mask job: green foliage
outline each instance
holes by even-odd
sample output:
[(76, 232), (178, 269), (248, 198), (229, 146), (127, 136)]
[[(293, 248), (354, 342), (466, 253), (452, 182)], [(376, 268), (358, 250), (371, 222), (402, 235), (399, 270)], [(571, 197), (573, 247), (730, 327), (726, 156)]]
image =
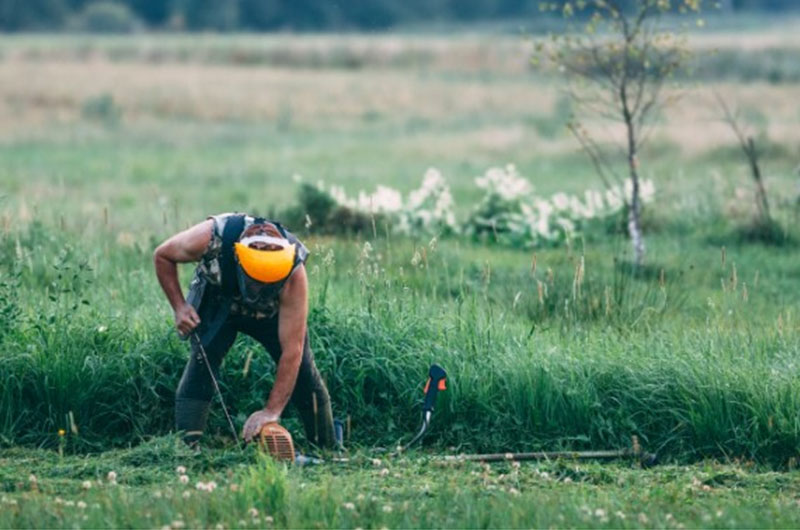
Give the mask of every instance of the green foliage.
[(0, 266), (0, 344), (2, 344), (5, 337), (13, 332), (19, 324), (20, 312), (20, 308), (18, 291), (19, 287), (19, 272), (14, 270), (5, 270)]
[(107, 126), (115, 126), (120, 122), (122, 115), (122, 110), (119, 105), (115, 102), (112, 94), (108, 93), (103, 93), (85, 100), (80, 111), (85, 119), (98, 122)]
[(141, 22), (126, 4), (114, 1), (95, 1), (86, 5), (82, 12), (75, 17), (72, 23), (75, 30), (92, 33), (107, 33), (111, 34), (130, 33), (141, 28)]
[(194, 30), (203, 29), (207, 29), (221, 31), (228, 31), (233, 30), (237, 26), (239, 14), (239, 6), (237, 0), (183, 0), (184, 6), (183, 13), (185, 17), (187, 27)]
[[(551, 23), (550, 18), (539, 13), (539, 5), (552, 7), (559, 12), (575, 11), (573, 6), (592, 3), (561, 0), (544, 2), (525, 0), (445, 0), (434, 2), (419, 0), (353, 0), (337, 4), (308, 1), (292, 1), (229, 0), (219, 1), (191, 0), (158, 1), (148, 0), (114, 0), (154, 29), (176, 24), (176, 20), (185, 20), (189, 29), (229, 30), (236, 28), (247, 30), (266, 31), (279, 29), (300, 30), (384, 29), (403, 24), (428, 23), (432, 21), (472, 22), (490, 20), (527, 19), (529, 24), (544, 25)], [(5, 0), (0, 6), (0, 28), (14, 31), (61, 28), (69, 14), (76, 14), (90, 2), (83, 0)], [(724, 0), (721, 4), (728, 10), (760, 10), (775, 11), (790, 10), (796, 7), (793, 0)], [(627, 8), (639, 0), (623, 0), (619, 3)], [(677, 10), (680, 2), (672, 0), (673, 8)]]
[(315, 185), (301, 181), (297, 196), (297, 203), (284, 211), (279, 216), (291, 226), (305, 226), (309, 232), (317, 234), (362, 234), (372, 230), (375, 222), (380, 222), (380, 215), (370, 216), (364, 213), (339, 205), (329, 193)]
[(7, 31), (40, 30), (59, 28), (64, 23), (69, 10), (63, 0), (3, 0), (0, 4), (0, 29)]
[(242, 475), (240, 487), (247, 505), (254, 507), (261, 513), (270, 514), (281, 522), (285, 521), (286, 516), (284, 512), (287, 501), (287, 475), (285, 465), (275, 461), (265, 453), (258, 453), (254, 464), (248, 467), (247, 471)]

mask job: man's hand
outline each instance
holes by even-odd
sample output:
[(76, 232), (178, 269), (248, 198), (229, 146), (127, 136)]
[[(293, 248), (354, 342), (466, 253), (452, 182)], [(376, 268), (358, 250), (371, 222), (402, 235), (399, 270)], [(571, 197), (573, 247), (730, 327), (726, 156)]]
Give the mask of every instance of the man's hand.
[(213, 227), (213, 221), (209, 219), (171, 237), (156, 248), (153, 257), (157, 278), (174, 312), (176, 327), (181, 334), (185, 336), (198, 325), (200, 321), (194, 309), (186, 303), (178, 278), (177, 263), (183, 263), (197, 261), (201, 258), (211, 239)]
[(242, 436), (247, 443), (251, 442), (260, 432), (263, 426), (269, 423), (277, 422), (279, 419), (279, 415), (274, 414), (262, 409), (251, 414), (244, 425)]
[(175, 311), (175, 324), (177, 329), (181, 336), (185, 337), (199, 325), (200, 319), (193, 306), (185, 302)]

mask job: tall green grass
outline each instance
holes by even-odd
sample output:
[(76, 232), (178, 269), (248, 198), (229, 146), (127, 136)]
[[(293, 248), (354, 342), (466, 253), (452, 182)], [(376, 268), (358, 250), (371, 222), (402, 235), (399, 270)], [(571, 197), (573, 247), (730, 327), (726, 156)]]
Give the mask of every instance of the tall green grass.
[[(316, 359), (331, 392), (336, 416), (351, 418), (353, 444), (392, 446), (412, 433), (419, 421), (419, 406), (428, 366), (434, 361), (447, 368), (451, 382), (437, 408), (428, 443), (468, 451), (504, 451), (546, 448), (624, 447), (637, 434), (648, 449), (679, 460), (713, 457), (754, 459), (784, 465), (800, 449), (797, 326), (785, 305), (773, 303), (772, 290), (791, 284), (792, 252), (777, 253), (770, 264), (757, 261), (766, 250), (744, 247), (727, 251), (724, 266), (719, 251), (694, 239), (690, 254), (675, 262), (667, 239), (652, 251), (655, 273), (634, 275), (610, 258), (616, 245), (537, 252), (535, 270), (529, 254), (446, 241), (436, 243), (379, 238), (368, 245), (362, 240), (311, 240), (316, 259), (308, 263), (312, 287), (311, 339)], [(172, 333), (170, 316), (152, 275), (148, 251), (118, 250), (102, 242), (71, 241), (70, 249), (54, 250), (58, 230), (34, 224), (27, 231), (3, 237), (3, 287), (0, 297), (15, 316), (4, 320), (0, 360), (0, 439), (4, 445), (59, 446), (58, 429), (67, 429), (66, 450), (83, 452), (139, 442), (172, 429), (173, 393), (186, 358), (186, 346)], [(272, 381), (273, 363), (255, 342), (242, 336), (225, 361), (222, 380), (225, 400), (239, 424), (264, 401)], [(226, 427), (218, 408), (211, 429), (224, 437)], [(411, 260), (424, 249), (425, 259)]]

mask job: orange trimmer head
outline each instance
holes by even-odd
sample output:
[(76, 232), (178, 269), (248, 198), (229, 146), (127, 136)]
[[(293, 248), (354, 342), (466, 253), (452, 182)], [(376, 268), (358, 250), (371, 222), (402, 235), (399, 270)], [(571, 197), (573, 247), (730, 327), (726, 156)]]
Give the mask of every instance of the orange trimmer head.
[(263, 426), (260, 432), (259, 438), (260, 448), (269, 453), (273, 459), (294, 462), (295, 455), (292, 437), (288, 431), (277, 423), (272, 422)]

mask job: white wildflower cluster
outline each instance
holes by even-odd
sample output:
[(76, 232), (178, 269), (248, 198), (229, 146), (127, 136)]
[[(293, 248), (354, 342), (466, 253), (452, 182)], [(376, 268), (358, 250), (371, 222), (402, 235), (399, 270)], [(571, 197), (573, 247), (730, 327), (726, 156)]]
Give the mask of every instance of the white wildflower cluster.
[(454, 212), (454, 203), (450, 189), (439, 170), (431, 168), (426, 171), (420, 188), (410, 192), (406, 206), (402, 210), (397, 228), (399, 232), (409, 234), (421, 231), (428, 234), (447, 233), (455, 233), (458, 229)]
[(433, 234), (457, 232), (457, 226), (454, 210), (454, 203), (450, 189), (442, 175), (437, 169), (431, 168), (426, 171), (421, 185), (418, 189), (411, 191), (405, 199), (399, 191), (385, 186), (379, 186), (372, 194), (361, 190), (356, 197), (349, 197), (341, 186), (332, 186), (327, 189), (322, 181), (317, 184), (318, 190), (328, 195), (340, 207), (362, 214), (383, 216), (389, 220), (391, 225), (396, 232), (406, 234), (420, 232)]
[[(370, 214), (394, 214), (400, 212), (403, 208), (403, 203), (402, 194), (398, 191), (385, 186), (379, 185), (374, 193), (368, 194), (362, 190), (356, 198), (349, 198), (343, 188), (339, 186), (332, 186), (328, 192), (337, 204), (355, 211)], [(317, 186), (324, 192), (324, 183), (320, 182)]]
[[(325, 194), (339, 207), (361, 215), (383, 216), (394, 231), (403, 234), (462, 234), (474, 237), (486, 235), (496, 240), (516, 246), (527, 247), (561, 243), (574, 237), (589, 224), (608, 219), (622, 211), (632, 194), (631, 181), (604, 191), (586, 190), (582, 197), (560, 192), (548, 198), (537, 195), (531, 183), (520, 174), (514, 165), (494, 167), (475, 179), (476, 186), (483, 191), (483, 198), (474, 206), (465, 224), (459, 225), (454, 214), (455, 205), (449, 186), (438, 169), (428, 169), (419, 188), (410, 192), (406, 198), (397, 190), (381, 185), (372, 193), (360, 191), (356, 197), (349, 197), (341, 186), (333, 186), (327, 189), (322, 181), (317, 184), (318, 191)], [(640, 183), (640, 196), (643, 203), (652, 202), (655, 192), (653, 181), (643, 179)]]
[[(529, 182), (519, 174), (514, 164), (501, 168), (491, 168), (481, 177), (475, 179), (476, 185), (484, 191), (484, 197), (473, 210), (464, 228), (466, 235), (478, 236), (484, 234), (516, 246), (528, 247), (560, 243), (576, 236), (588, 223), (606, 219), (618, 213), (625, 207), (626, 198), (632, 195), (632, 185), (628, 180), (623, 187), (614, 187), (605, 191), (587, 190), (583, 198), (561, 192), (555, 194), (548, 198), (537, 195)], [(651, 180), (640, 181), (640, 197), (644, 203), (652, 202), (655, 190)]]

